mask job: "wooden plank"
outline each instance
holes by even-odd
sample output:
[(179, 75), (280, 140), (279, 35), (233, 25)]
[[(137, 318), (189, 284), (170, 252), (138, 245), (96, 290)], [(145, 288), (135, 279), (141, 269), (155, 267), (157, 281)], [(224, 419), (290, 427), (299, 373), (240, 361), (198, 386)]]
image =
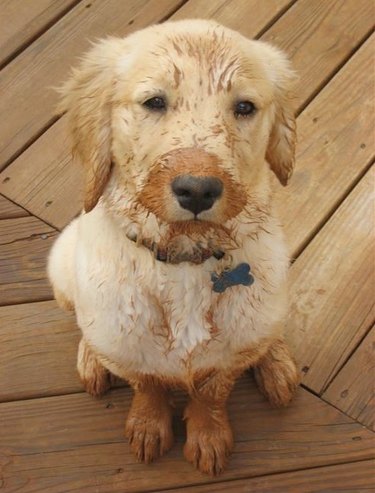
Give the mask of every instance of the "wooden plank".
[(179, 5), (180, 0), (129, 0), (125, 3), (121, 0), (86, 0), (81, 2), (34, 42), (0, 72), (0, 85), (5, 96), (0, 101), (0, 113), (8, 117), (2, 120), (0, 147), (0, 169), (34, 138), (41, 130), (53, 120), (58, 95), (51, 88), (66, 79), (69, 67), (75, 62), (77, 56), (88, 49), (91, 41), (106, 35), (116, 35), (123, 36), (132, 30), (160, 20), (166, 16)]
[(0, 175), (0, 191), (7, 196), (57, 228), (62, 229), (70, 219), (76, 216), (82, 206), (82, 170), (80, 166), (72, 162), (66, 122), (67, 118), (64, 116), (46, 132), (11, 165)]
[(57, 232), (51, 227), (34, 217), (30, 216), (21, 218), (0, 220), (0, 305), (26, 302), (52, 298), (52, 292), (46, 277), (46, 258)]
[[(230, 400), (230, 413), (236, 439), (236, 446), (228, 468), (220, 478), (211, 478), (196, 471), (182, 457), (182, 448), (184, 433), (180, 419), (176, 432), (176, 443), (170, 452), (162, 459), (146, 467), (136, 461), (130, 453), (123, 437), (124, 420), (130, 404), (131, 392), (129, 388), (113, 391), (101, 400), (95, 400), (84, 394), (80, 394), (0, 404), (0, 446), (3, 457), (3, 483), (9, 492), (27, 493), (33, 491), (53, 493), (70, 491), (111, 493), (124, 492), (130, 493), (224, 481), (310, 467), (370, 459), (373, 455), (373, 434), (338, 411), (302, 389), (296, 400), (289, 409), (273, 409), (263, 400), (248, 376), (239, 382)], [(182, 405), (179, 399), (178, 408)]]
[[(362, 70), (364, 56), (368, 64), (372, 49), (366, 47), (366, 52), (357, 63), (353, 58), (354, 68), (360, 67), (362, 71), (355, 73), (359, 80), (359, 90), (353, 82), (353, 74), (349, 75), (347, 71), (337, 76), (333, 90), (329, 93), (332, 116), (324, 111), (327, 95), (320, 106), (317, 102), (312, 119), (321, 117), (323, 122), (330, 124), (330, 140), (325, 139), (325, 126), (311, 123), (311, 112), (306, 114), (299, 125), (300, 142), (298, 166), (301, 170), (295, 179), (297, 188), (310, 181), (311, 172), (317, 168), (309, 163), (307, 151), (315, 142), (309, 138), (314, 131), (314, 138), (319, 137), (319, 147), (316, 143), (313, 159), (318, 158), (321, 165), (316, 169), (323, 172), (310, 182), (315, 186), (317, 179), (320, 187), (326, 183), (327, 187), (320, 188), (326, 192), (319, 202), (324, 214), (336, 204), (338, 195), (331, 194), (331, 190), (338, 181), (337, 174), (332, 176), (332, 182), (325, 177), (336, 170), (345, 189), (367, 162), (371, 153), (369, 144), (370, 136), (368, 130), (373, 124), (373, 110), (370, 102), (373, 95), (371, 78), (367, 76), (368, 69)], [(361, 0), (361, 9), (356, 1), (348, 0), (344, 5), (337, 1), (330, 2), (320, 1), (312, 2), (303, 0), (298, 2), (281, 17), (263, 37), (268, 40), (276, 42), (288, 50), (302, 78), (297, 91), (308, 91), (309, 97), (349, 55), (366, 32), (371, 21), (371, 1)], [(71, 163), (64, 122), (60, 121), (55, 124), (0, 175), (0, 191), (7, 196), (57, 228), (63, 228), (81, 207), (81, 169)], [(220, 2), (218, 11), (213, 2), (194, 1), (193, 7), (202, 10), (202, 16), (214, 16), (218, 21), (226, 23), (228, 17), (230, 26), (252, 36), (261, 31), (266, 20), (262, 13), (262, 23), (256, 24), (258, 17), (251, 13), (267, 4), (253, 1), (228, 3), (224, 1)], [(329, 147), (324, 142), (335, 143), (337, 138), (347, 146), (350, 142), (350, 156), (346, 159), (347, 153), (342, 153), (340, 166), (324, 165)], [(348, 98), (337, 108), (331, 103), (333, 91), (345, 89), (348, 78), (352, 81)], [(357, 148), (348, 137), (351, 133), (344, 131), (351, 123), (350, 131), (360, 136), (362, 144), (352, 167), (353, 153)], [(357, 106), (348, 104), (353, 90), (361, 109), (353, 119), (353, 109)], [(296, 209), (289, 215), (290, 208), (283, 217), (290, 225), (302, 223), (296, 220)], [(322, 220), (320, 215), (312, 214), (312, 222), (315, 226)], [(186, 15), (191, 14), (188, 2), (181, 11)], [(301, 236), (303, 242), (307, 234), (302, 227)], [(345, 118), (346, 126), (340, 126), (341, 118)], [(276, 10), (269, 9), (270, 19)], [(178, 11), (173, 18), (184, 16)], [(308, 168), (300, 168), (306, 160)], [(340, 77), (345, 79), (343, 83), (337, 82)], [(298, 194), (305, 198), (305, 190)], [(286, 206), (293, 207), (293, 199)], [(300, 236), (293, 234), (298, 243)], [(307, 100), (300, 97), (301, 104)], [(335, 93), (338, 100), (341, 93)], [(306, 219), (303, 213), (302, 222)], [(317, 149), (322, 153), (319, 157)], [(302, 24), (305, 30), (300, 30)]]
[(214, 2), (208, 2), (205, 0), (190, 0), (177, 11), (173, 16), (174, 20), (194, 18), (207, 19), (213, 19), (234, 30), (240, 30), (242, 34), (250, 38), (255, 37), (269, 25), (292, 3), (291, 0), (262, 0), (262, 2), (251, 0), (244, 1), (222, 0), (217, 0)]
[(76, 0), (35, 0), (31, 1), (19, 0), (3, 0), (1, 7), (0, 30), (0, 65), (4, 65), (9, 58), (16, 52), (21, 49), (37, 36), (42, 31), (46, 29), (51, 25), (62, 15), (78, 1)]
[(298, 259), (291, 269), (290, 281), (291, 287), (290, 291), (291, 303), (288, 324), (292, 346), (304, 372), (304, 383), (319, 394), (324, 390), (372, 324), (375, 318), (374, 303), (375, 281), (373, 209), (375, 193), (373, 167), (364, 177)]
[(60, 309), (54, 301), (31, 303), (4, 307), (0, 307), (0, 346), (2, 350), (0, 354), (0, 401), (13, 400), (83, 391), (76, 370), (76, 355), (79, 339), (79, 333), (73, 315), (69, 316)]
[(375, 326), (369, 333), (343, 368), (342, 368), (323, 395), (323, 398), (353, 418), (375, 431), (375, 382), (374, 378), (375, 372)]
[(5, 198), (4, 196), (0, 195), (0, 220), (3, 219), (15, 218), (28, 216), (29, 214), (27, 211)]
[(277, 45), (286, 51), (289, 55), (300, 78), (296, 93), (302, 106), (335, 72), (339, 66), (346, 61), (364, 38), (370, 34), (373, 28), (374, 10), (374, 4), (372, 0), (345, 0), (345, 3), (340, 0), (299, 0), (289, 10), (262, 38)]
[(292, 254), (295, 255), (337, 205), (347, 194), (353, 183), (364, 171), (374, 157), (373, 132), (375, 125), (375, 78), (367, 72), (372, 63), (375, 46), (375, 36), (372, 36), (298, 118), (297, 167), (289, 186), (285, 188), (277, 187), (278, 192), (279, 208)]
[[(215, 483), (214, 489), (215, 493), (282, 493), (305, 492), (312, 493), (335, 492), (339, 493), (368, 492), (373, 491), (374, 481), (374, 468), (375, 464), (373, 460), (368, 460), (346, 464), (292, 472), (261, 477), (219, 483)], [(168, 493), (213, 493), (212, 484), (206, 485), (172, 489)], [(161, 493), (162, 489), (158, 491), (152, 493)]]

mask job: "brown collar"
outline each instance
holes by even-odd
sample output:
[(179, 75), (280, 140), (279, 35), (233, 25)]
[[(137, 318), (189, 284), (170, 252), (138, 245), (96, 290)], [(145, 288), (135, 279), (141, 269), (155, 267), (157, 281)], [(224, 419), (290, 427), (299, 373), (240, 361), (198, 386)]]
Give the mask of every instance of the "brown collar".
[(226, 253), (224, 251), (198, 247), (193, 254), (184, 253), (172, 256), (167, 248), (160, 248), (154, 241), (147, 239), (142, 239), (140, 242), (135, 234), (134, 236), (127, 235), (127, 238), (135, 243), (144, 247), (151, 251), (153, 253), (156, 260), (167, 263), (176, 264), (183, 262), (189, 262), (198, 265), (213, 257), (218, 260), (222, 259)]

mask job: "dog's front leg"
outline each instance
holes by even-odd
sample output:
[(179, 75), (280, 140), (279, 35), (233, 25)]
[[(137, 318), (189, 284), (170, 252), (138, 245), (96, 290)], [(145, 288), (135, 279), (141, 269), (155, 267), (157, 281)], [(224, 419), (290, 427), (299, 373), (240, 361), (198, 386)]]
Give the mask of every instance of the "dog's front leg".
[(264, 356), (258, 361), (254, 370), (255, 378), (259, 387), (263, 394), (267, 397), (271, 404), (278, 407), (287, 405), (292, 398), (300, 382), (300, 376), (294, 360), (285, 341), (281, 338), (273, 342)]
[(226, 402), (235, 381), (235, 374), (220, 371), (214, 371), (204, 379), (194, 383), (193, 389), (190, 393), (191, 399), (185, 410), (184, 416), (187, 421), (187, 439), (184, 448), (185, 458), (192, 463), (202, 472), (214, 475), (218, 474), (224, 469), (229, 455), (233, 447), (233, 437), (226, 409)]
[(173, 444), (172, 419), (172, 408), (168, 393), (164, 386), (155, 378), (145, 376), (137, 379), (129, 379), (135, 393), (127, 419), (125, 432), (130, 444), (131, 449), (139, 460), (148, 463), (161, 456), (171, 448)]

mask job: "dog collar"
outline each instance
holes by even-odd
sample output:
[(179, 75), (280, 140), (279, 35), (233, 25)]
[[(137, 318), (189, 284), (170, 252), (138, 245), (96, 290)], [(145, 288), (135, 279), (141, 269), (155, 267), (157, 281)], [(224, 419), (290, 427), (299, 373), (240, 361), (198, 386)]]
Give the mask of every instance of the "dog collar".
[[(214, 258), (220, 260), (224, 257), (225, 252), (218, 250), (200, 249), (198, 254), (193, 256), (185, 254), (183, 254), (178, 257), (178, 261), (175, 260), (171, 263), (166, 249), (159, 248), (158, 245), (150, 240), (143, 239), (140, 243), (136, 235), (132, 236), (127, 236), (127, 238), (137, 244), (140, 244), (149, 250), (154, 254), (156, 260), (163, 262), (176, 264), (181, 262), (186, 261), (196, 264), (201, 264), (210, 258)], [(251, 286), (254, 282), (254, 278), (250, 271), (250, 265), (247, 263), (241, 263), (231, 269), (225, 269), (219, 274), (213, 272), (211, 275), (211, 280), (213, 284), (213, 291), (219, 293), (223, 293), (226, 289), (236, 285)]]
[(127, 238), (135, 243), (143, 246), (149, 250), (154, 254), (155, 259), (162, 262), (175, 264), (180, 263), (185, 261), (190, 262), (194, 264), (201, 264), (212, 257), (218, 260), (222, 259), (226, 253), (222, 251), (204, 248), (199, 249), (195, 254), (191, 255), (184, 253), (178, 256), (178, 259), (173, 260), (169, 257), (167, 249), (158, 247), (157, 243), (156, 243), (151, 240), (147, 239), (143, 239), (139, 242), (137, 235), (127, 235)]

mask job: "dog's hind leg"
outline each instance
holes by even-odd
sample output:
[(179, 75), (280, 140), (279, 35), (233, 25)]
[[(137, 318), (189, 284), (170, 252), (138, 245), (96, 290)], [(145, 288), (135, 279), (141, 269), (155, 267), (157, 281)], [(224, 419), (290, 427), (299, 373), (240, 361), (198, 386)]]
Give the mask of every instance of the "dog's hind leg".
[(111, 374), (100, 362), (95, 354), (84, 339), (83, 337), (79, 343), (77, 363), (77, 368), (80, 378), (85, 389), (88, 393), (96, 397), (100, 396), (110, 388), (111, 384)]
[(172, 408), (167, 390), (156, 378), (145, 376), (137, 379), (138, 380), (130, 379), (129, 381), (133, 387), (135, 392), (129, 413), (127, 419), (125, 433), (129, 441), (131, 449), (139, 461), (143, 461), (148, 463), (161, 456), (171, 448), (173, 444), (172, 417)]
[(254, 370), (255, 379), (262, 393), (267, 397), (271, 404), (278, 407), (287, 405), (291, 400), (300, 382), (300, 376), (295, 362), (284, 339), (278, 339), (272, 343), (266, 354), (258, 361)]

